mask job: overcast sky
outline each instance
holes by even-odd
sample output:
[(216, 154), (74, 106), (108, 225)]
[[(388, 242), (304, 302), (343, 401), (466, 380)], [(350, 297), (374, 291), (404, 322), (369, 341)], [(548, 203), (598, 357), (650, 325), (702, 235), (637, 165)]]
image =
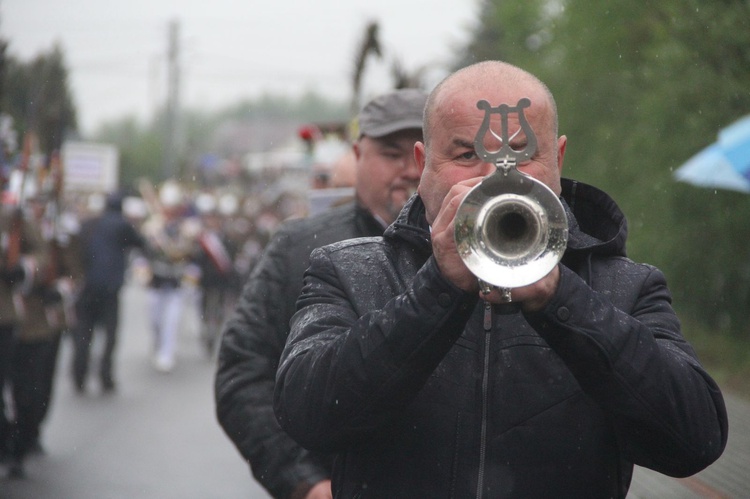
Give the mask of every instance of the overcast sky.
[(295, 96), (310, 89), (348, 102), (355, 50), (363, 36), (368, 21), (378, 20), (386, 62), (373, 62), (365, 75), (364, 92), (371, 95), (390, 88), (388, 69), (394, 56), (399, 58), (407, 69), (430, 66), (433, 81), (441, 77), (454, 52), (465, 43), (477, 16), (478, 0), (206, 0), (0, 0), (0, 34), (9, 41), (8, 53), (27, 61), (41, 51), (48, 51), (56, 41), (61, 43), (70, 72), (70, 83), (79, 114), (79, 125), (84, 133), (91, 133), (102, 121), (133, 114), (143, 120), (150, 118), (157, 106), (163, 104), (166, 94), (168, 33), (171, 20), (180, 24), (181, 105), (193, 108), (212, 109), (267, 92)]

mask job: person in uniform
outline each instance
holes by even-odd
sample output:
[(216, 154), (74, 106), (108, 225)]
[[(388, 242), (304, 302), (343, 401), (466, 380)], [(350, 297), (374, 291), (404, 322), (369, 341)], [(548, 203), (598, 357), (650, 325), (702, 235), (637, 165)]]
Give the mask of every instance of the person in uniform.
[(176, 182), (168, 181), (161, 188), (159, 194), (160, 212), (144, 223), (143, 230), (146, 241), (146, 251), (151, 270), (148, 294), (150, 317), (154, 338), (154, 348), (153, 365), (156, 370), (166, 373), (173, 371), (176, 360), (177, 341), (185, 306), (189, 304), (190, 287), (196, 287), (200, 276), (198, 268), (192, 261), (194, 257), (200, 225), (186, 215), (186, 208), (183, 190)]
[(72, 301), (73, 277), (81, 275), (70, 237), (64, 237), (57, 229), (53, 221), (44, 217), (50, 198), (42, 194), (30, 197), (25, 201), (27, 214), (24, 220), (24, 239), (26, 247), (35, 248), (34, 253), (26, 258), (24, 268), (25, 280), (18, 290), (16, 300), (20, 318), (14, 343), (10, 374), (14, 412), (14, 418), (9, 447), (11, 460), (10, 469), (11, 476), (20, 477), (24, 475), (23, 461), (31, 452), (41, 451), (40, 432), (51, 403), (60, 342), (63, 331), (70, 325), (71, 318), (66, 312), (66, 306)]
[(0, 208), (0, 457), (5, 458), (10, 454), (9, 446), (13, 417), (3, 395), (7, 387), (10, 388), (10, 377), (13, 355), (13, 349), (19, 321), (19, 293), (26, 277), (23, 262), (33, 250), (30, 246), (31, 241), (26, 232), (25, 223), (20, 209), (14, 205), (2, 204)]

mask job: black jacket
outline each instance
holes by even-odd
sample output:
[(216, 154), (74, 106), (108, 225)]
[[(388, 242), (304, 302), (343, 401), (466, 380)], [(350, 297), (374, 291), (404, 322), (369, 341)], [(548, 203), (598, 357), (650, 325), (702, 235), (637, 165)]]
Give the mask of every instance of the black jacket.
[(300, 483), (313, 484), (330, 476), (330, 458), (309, 454), (282, 431), (273, 414), (273, 388), (276, 371), (289, 329), (289, 321), (295, 310), (295, 303), (302, 287), (303, 275), (309, 263), (309, 254), (314, 248), (348, 238), (381, 235), (384, 229), (366, 210), (351, 203), (310, 218), (293, 221), (283, 225), (274, 236), (245, 286), (233, 317), (226, 324), (220, 347), (215, 385), (216, 409), (219, 422), (245, 459), (250, 463), (254, 476), (274, 497), (287, 498)]
[(496, 314), (472, 294), (461, 291), (441, 276), (433, 258), (422, 201), (416, 196), (382, 237), (337, 243), (314, 252), (277, 378), (274, 407), (282, 428), (307, 448), (336, 453), (333, 481), (335, 497), (458, 497), (625, 497), (635, 463), (674, 476), (692, 475), (717, 459), (727, 442), (727, 420), (722, 395), (682, 336), (663, 274), (652, 266), (635, 263), (625, 257), (626, 222), (621, 212), (606, 193), (565, 179), (563, 192), (570, 222), (570, 236), (557, 292), (545, 310), (532, 314)]
[(135, 248), (144, 248), (145, 240), (141, 235), (122, 214), (120, 205), (108, 205), (104, 212), (99, 216), (86, 221), (83, 225), (81, 231), (81, 261), (84, 269), (85, 285), (89, 292), (117, 292), (122, 287), (127, 264), (127, 250)]

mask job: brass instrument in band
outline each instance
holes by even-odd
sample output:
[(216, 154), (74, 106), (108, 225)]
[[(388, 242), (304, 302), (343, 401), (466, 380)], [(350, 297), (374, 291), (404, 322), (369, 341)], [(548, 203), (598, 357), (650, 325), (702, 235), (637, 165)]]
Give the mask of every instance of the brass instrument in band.
[[(486, 112), (474, 142), (475, 151), (481, 160), (496, 165), (496, 170), (486, 177), (467, 194), (458, 209), (455, 219), (454, 236), (459, 254), (470, 271), (477, 276), (482, 292), (489, 295), (493, 287), (501, 289), (504, 301), (511, 302), (510, 289), (535, 283), (549, 273), (560, 261), (567, 245), (568, 225), (566, 213), (559, 198), (548, 186), (516, 169), (519, 164), (532, 158), (537, 148), (536, 137), (522, 110), (530, 106), (530, 100), (524, 97), (514, 107), (503, 104), (494, 108), (486, 101), (482, 100), (477, 103), (478, 108)], [(517, 112), (520, 128), (512, 136), (508, 129), (508, 115)], [(514, 150), (509, 143), (522, 131), (526, 136), (526, 143), (522, 150)], [(489, 132), (502, 146), (494, 151), (487, 151), (484, 140)], [(500, 135), (491, 129), (490, 120), (492, 114), (500, 114)]]

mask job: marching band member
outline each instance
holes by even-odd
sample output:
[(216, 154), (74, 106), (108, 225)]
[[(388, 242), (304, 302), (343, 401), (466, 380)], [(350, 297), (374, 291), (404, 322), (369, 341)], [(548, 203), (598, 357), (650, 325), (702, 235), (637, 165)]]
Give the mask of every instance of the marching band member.
[(194, 271), (196, 267), (191, 261), (195, 246), (196, 229), (186, 215), (184, 197), (181, 187), (177, 183), (169, 181), (162, 186), (159, 193), (160, 213), (154, 213), (150, 219), (144, 223), (143, 229), (146, 240), (152, 275), (149, 285), (149, 301), (151, 322), (154, 334), (154, 367), (161, 372), (170, 372), (174, 366), (179, 329), (186, 301), (186, 295), (183, 283), (187, 280), (197, 281), (199, 277)]

